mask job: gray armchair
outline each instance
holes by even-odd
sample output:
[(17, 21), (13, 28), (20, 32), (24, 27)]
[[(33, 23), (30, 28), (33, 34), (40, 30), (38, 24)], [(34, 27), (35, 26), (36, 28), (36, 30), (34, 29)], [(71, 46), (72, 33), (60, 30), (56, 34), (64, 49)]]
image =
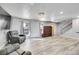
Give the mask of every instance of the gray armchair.
[(17, 42), (16, 44), (9, 44), (5, 46), (1, 49), (0, 50), (0, 55), (7, 55), (15, 51), (20, 48), (20, 46)]
[(7, 34), (7, 40), (9, 44), (19, 43), (20, 44), (24, 42), (26, 38), (25, 35), (20, 35), (19, 36), (18, 31), (8, 31)]
[(0, 50), (0, 55), (32, 55), (31, 51), (25, 51), (21, 49), (20, 50), (20, 46), (17, 42), (16, 44), (9, 44), (5, 46), (1, 49)]

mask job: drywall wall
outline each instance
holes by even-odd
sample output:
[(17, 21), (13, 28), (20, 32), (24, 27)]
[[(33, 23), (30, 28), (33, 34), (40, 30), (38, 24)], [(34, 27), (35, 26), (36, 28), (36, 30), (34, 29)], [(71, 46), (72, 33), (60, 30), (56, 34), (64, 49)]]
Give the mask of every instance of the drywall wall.
[(44, 26), (52, 26), (54, 24), (51, 22), (44, 22), (44, 21), (40, 23)]
[(6, 25), (4, 20), (9, 20), (5, 17), (7, 16), (4, 16), (0, 15), (0, 49), (6, 45), (7, 43), (7, 38), (6, 40), (7, 31), (10, 29), (4, 29), (1, 27), (4, 27)]
[(20, 35), (20, 31), (21, 23), (20, 21), (21, 19), (15, 17), (11, 17), (11, 26), (10, 30), (18, 30), (18, 31)]
[[(22, 28), (21, 25), (21, 21), (27, 22), (27, 20), (25, 20), (15, 17), (11, 17), (11, 25), (10, 29), (6, 30), (2, 30), (0, 29), (0, 49), (6, 45), (4, 44), (8, 44), (7, 43), (6, 39), (7, 41), (6, 36), (8, 31), (11, 30), (12, 31), (13, 30), (17, 30), (20, 35), (21, 33)], [(0, 21), (0, 27), (1, 27), (3, 21)], [(5, 19), (5, 17), (0, 17), (0, 20), (3, 19)]]
[(7, 35), (8, 30), (0, 30), (0, 49), (6, 45), (7, 43), (6, 35)]
[(31, 37), (40, 37), (41, 36), (40, 33), (40, 22), (38, 21), (31, 21)]
[(11, 29), (9, 30), (18, 30), (19, 34), (22, 34), (23, 29), (21, 21), (22, 22), (26, 22), (24, 23), (30, 22), (30, 25), (31, 29), (30, 27), (31, 32), (30, 30), (31, 36), (32, 37), (40, 37), (40, 22), (38, 21), (30, 21), (22, 19), (16, 17), (12, 17), (11, 20), (12, 20), (11, 23)]
[(19, 18), (17, 17), (11, 17), (11, 26), (10, 30), (16, 30), (20, 33), (18, 34), (23, 34), (23, 22), (28, 23), (26, 22), (30, 22), (28, 20)]
[(74, 32), (79, 32), (79, 19), (74, 19), (72, 22), (72, 28)]
[(73, 19), (72, 22), (72, 28), (63, 34), (62, 36), (70, 38), (79, 39), (79, 19), (77, 18), (78, 19)]
[(66, 20), (56, 25), (58, 25), (57, 28), (58, 26), (58, 30), (59, 34), (63, 34), (64, 33), (70, 29), (72, 28), (72, 19), (70, 20)]

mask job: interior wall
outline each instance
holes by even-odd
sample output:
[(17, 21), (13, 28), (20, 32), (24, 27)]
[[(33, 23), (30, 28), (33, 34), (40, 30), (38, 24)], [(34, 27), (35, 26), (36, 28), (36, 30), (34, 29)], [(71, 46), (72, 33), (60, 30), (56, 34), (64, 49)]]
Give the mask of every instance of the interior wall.
[(44, 25), (42, 26), (52, 26), (52, 34), (57, 35), (63, 34), (64, 33), (70, 29), (72, 28), (72, 19), (68, 19), (70, 20), (65, 20), (61, 22), (57, 23), (53, 22), (42, 22), (40, 23)]
[(7, 44), (6, 37), (7, 30), (0, 30), (0, 49), (6, 45)]
[(7, 20), (7, 17), (6, 19), (7, 16), (4, 16), (0, 15), (0, 49), (6, 45), (7, 43), (7, 38), (6, 40), (7, 31), (10, 29), (3, 29), (1, 28), (5, 25), (3, 20)]
[(52, 26), (53, 23), (49, 22), (42, 22), (40, 23), (44, 25), (42, 26)]
[(70, 20), (66, 20), (62, 22), (61, 21), (58, 25), (57, 23), (58, 32), (59, 34), (63, 34), (72, 28), (72, 19)]
[(12, 17), (11, 25), (11, 29), (9, 30), (18, 30), (19, 34), (21, 34), (23, 28), (22, 27), (21, 20), (23, 22), (27, 22), (25, 23), (30, 22), (31, 28), (30, 27), (31, 33), (31, 37), (40, 37), (40, 22), (38, 21), (31, 21), (20, 19), (16, 17)]
[(11, 20), (11, 26), (10, 30), (18, 30), (18, 31), (20, 35), (20, 30), (21, 22), (20, 21), (21, 19), (14, 17), (12, 17)]
[[(12, 31), (13, 30), (17, 30), (20, 35), (22, 33), (20, 32), (22, 28), (21, 27), (21, 21), (27, 22), (27, 20), (25, 20), (15, 17), (11, 17), (11, 22), (10, 26), (11, 24), (10, 29), (4, 29), (6, 30), (2, 29), (1, 31), (1, 24), (3, 27), (2, 22), (1, 20), (0, 23), (0, 49), (5, 46), (6, 43), (7, 45), (7, 41), (6, 36), (8, 31), (11, 30)], [(3, 17), (0, 16), (0, 20), (3, 19), (3, 20), (7, 18)]]
[(12, 17), (11, 20), (11, 29), (9, 30), (16, 30), (20, 33), (18, 34), (22, 34), (23, 30), (23, 23), (21, 22), (26, 22), (24, 23), (30, 22), (28, 20), (19, 18), (17, 17)]
[(40, 22), (38, 21), (31, 21), (31, 37), (41, 37), (40, 32)]
[(79, 32), (79, 19), (74, 19), (72, 22), (72, 28), (74, 32)]

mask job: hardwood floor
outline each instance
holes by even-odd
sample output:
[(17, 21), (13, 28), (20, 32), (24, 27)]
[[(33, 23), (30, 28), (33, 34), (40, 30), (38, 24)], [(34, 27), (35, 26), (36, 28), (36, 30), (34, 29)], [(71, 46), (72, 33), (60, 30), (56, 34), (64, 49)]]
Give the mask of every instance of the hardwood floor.
[[(21, 45), (21, 49), (26, 50), (26, 51), (29, 50), (31, 51), (33, 55), (78, 55), (79, 53), (79, 40), (78, 39), (74, 39), (68, 38), (58, 36), (54, 36), (52, 37), (40, 38), (36, 38), (26, 39), (26, 41), (22, 44)], [(41, 40), (38, 40), (39, 39)]]

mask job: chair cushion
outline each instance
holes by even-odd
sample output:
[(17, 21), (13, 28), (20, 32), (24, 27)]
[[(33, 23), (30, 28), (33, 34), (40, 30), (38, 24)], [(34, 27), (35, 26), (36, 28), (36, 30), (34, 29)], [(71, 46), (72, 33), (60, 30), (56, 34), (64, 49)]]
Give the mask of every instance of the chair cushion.
[(18, 31), (11, 31), (12, 37), (18, 37), (19, 33), (18, 35)]
[(15, 51), (20, 48), (19, 44), (17, 43), (15, 44), (9, 44), (0, 50), (0, 55), (6, 55)]

